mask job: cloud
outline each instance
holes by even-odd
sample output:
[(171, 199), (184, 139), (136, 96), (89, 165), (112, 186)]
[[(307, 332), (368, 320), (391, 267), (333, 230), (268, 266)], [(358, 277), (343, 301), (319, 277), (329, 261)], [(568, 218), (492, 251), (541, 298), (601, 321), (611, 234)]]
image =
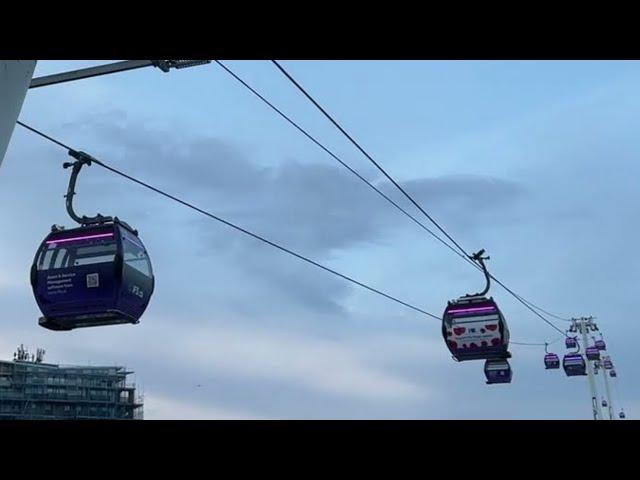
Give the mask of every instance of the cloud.
[[(159, 371), (171, 376), (174, 368), (180, 365), (189, 365), (189, 370), (194, 377), (205, 376), (220, 379), (228, 377), (250, 381), (278, 382), (335, 398), (347, 398), (380, 402), (428, 399), (429, 393), (420, 385), (389, 371), (387, 363), (396, 354), (412, 357), (425, 355), (416, 346), (405, 342), (404, 353), (393, 342), (375, 334), (367, 336), (368, 342), (346, 335), (339, 339), (329, 339), (314, 335), (258, 327), (252, 322), (246, 323), (240, 315), (227, 321), (211, 316), (206, 326), (183, 328), (181, 324), (173, 321), (161, 321), (158, 317), (145, 321), (144, 327), (131, 327), (104, 329), (99, 337), (95, 331), (76, 331), (76, 341), (82, 341), (77, 355), (81, 357), (83, 351), (92, 352), (101, 358), (118, 358), (124, 354), (137, 356), (142, 363), (158, 365)], [(155, 342), (152, 351), (140, 350), (137, 342), (152, 329), (155, 338), (169, 340)], [(375, 351), (369, 350), (370, 340), (379, 345)], [(118, 338), (118, 345), (112, 342)]]
[(149, 420), (250, 420), (266, 419), (251, 412), (242, 411), (218, 406), (212, 404), (198, 404), (183, 399), (158, 396), (151, 394), (146, 394), (144, 398), (144, 419)]
[(226, 328), (221, 330), (209, 329), (199, 335), (190, 335), (181, 342), (187, 353), (181, 352), (182, 358), (187, 357), (192, 365), (209, 366), (214, 365), (236, 374), (259, 377), (284, 379), (301, 384), (308, 388), (340, 396), (370, 398), (381, 400), (395, 400), (425, 395), (420, 387), (371, 367), (349, 349), (339, 343), (301, 337), (284, 333), (235, 331)]
[[(326, 163), (311, 163), (303, 159), (289, 159), (267, 167), (252, 162), (241, 148), (219, 139), (149, 126), (141, 119), (133, 119), (118, 110), (93, 114), (66, 126), (94, 139), (96, 156), (229, 220), (322, 263), (330, 265), (338, 262), (346, 252), (397, 243), (402, 232), (416, 232), (416, 226), (329, 158)], [(165, 260), (178, 252), (181, 258), (194, 253), (208, 269), (194, 271), (190, 260), (182, 265), (171, 262), (173, 274), (166, 286), (179, 290), (185, 288), (181, 278), (190, 278), (190, 289), (201, 283), (216, 295), (225, 296), (243, 311), (280, 311), (290, 308), (345, 315), (344, 304), (353, 290), (350, 285), (316, 269), (230, 229), (136, 186), (102, 175), (86, 179), (85, 189), (91, 188), (92, 197), (111, 198), (114, 194), (127, 196), (126, 219), (140, 229), (154, 258)], [(430, 208), (474, 211), (464, 223), (476, 226), (492, 212), (494, 220), (505, 214), (503, 205), (510, 205), (523, 195), (523, 188), (512, 182), (480, 176), (453, 175), (439, 178), (410, 180), (404, 185)], [(182, 244), (180, 249), (155, 241), (161, 230), (163, 239)], [(346, 274), (359, 278), (358, 270), (346, 270)], [(238, 295), (238, 284), (243, 285), (242, 293)]]
[[(517, 213), (529, 193), (527, 189), (522, 183), (485, 175), (453, 174), (432, 178), (419, 178), (403, 182), (402, 187), (439, 223), (447, 230), (455, 231), (454, 238), (463, 235), (468, 235), (468, 230), (482, 229), (488, 224), (493, 226), (510, 224), (517, 217)], [(428, 227), (443, 236), (425, 217), (419, 216)], [(389, 183), (385, 183), (384, 190), (391, 196), (394, 188)]]
[[(126, 365), (136, 371), (137, 390), (144, 393), (146, 418), (317, 418), (418, 417), (418, 410), (441, 395), (435, 386), (425, 385), (423, 368), (414, 373), (411, 367), (415, 363), (437, 365), (442, 359), (441, 352), (421, 339), (412, 340), (397, 334), (391, 326), (382, 333), (375, 331), (363, 336), (361, 332), (344, 333), (337, 338), (313, 334), (307, 331), (293, 332), (271, 325), (260, 328), (238, 315), (232, 318), (210, 317), (206, 325), (186, 327), (169, 316), (165, 319), (153, 314), (140, 325), (78, 330), (60, 336), (36, 327), (35, 322), (3, 331), (6, 338), (25, 338), (28, 347), (46, 347), (49, 361), (71, 364)], [(6, 355), (12, 351), (7, 343)], [(335, 329), (326, 333), (335, 335)]]
[[(319, 253), (382, 241), (399, 216), (395, 209), (328, 157), (325, 163), (310, 163), (304, 159), (290, 159), (268, 167), (252, 162), (240, 147), (213, 137), (198, 136), (182, 131), (146, 127), (143, 119), (130, 119), (121, 111), (106, 111), (68, 124), (68, 128), (88, 132), (101, 147), (97, 148), (100, 158), (146, 178), (157, 179), (161, 187), (204, 202), (202, 206), (258, 228), (263, 232), (285, 239), (295, 247)], [(479, 175), (450, 175), (445, 177), (412, 179), (402, 185), (430, 208), (444, 206), (457, 210), (461, 208), (481, 213), (502, 206), (523, 195), (523, 187), (511, 181)], [(383, 187), (393, 198), (397, 193), (386, 183)]]

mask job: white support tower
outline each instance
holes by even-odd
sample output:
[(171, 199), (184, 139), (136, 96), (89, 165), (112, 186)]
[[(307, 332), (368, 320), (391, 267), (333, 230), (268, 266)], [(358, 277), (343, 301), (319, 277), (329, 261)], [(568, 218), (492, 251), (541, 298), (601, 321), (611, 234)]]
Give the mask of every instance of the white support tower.
[(18, 118), (28, 89), (32, 79), (36, 64), (36, 60), (0, 60), (0, 168), (9, 144), (16, 122)]
[(605, 385), (606, 397), (608, 404), (608, 406), (609, 420), (613, 420), (615, 419), (614, 415), (614, 411), (612, 399), (610, 390), (609, 386), (608, 375), (608, 371), (603, 369), (603, 376)]
[[(600, 403), (598, 400), (595, 378), (592, 362), (585, 358), (591, 395), (593, 415), (595, 420), (599, 420), (603, 419)], [(572, 326), (571, 330), (579, 333), (582, 335), (583, 347), (586, 351), (588, 344), (588, 339), (587, 334), (589, 330), (595, 330), (596, 326), (593, 321), (593, 317), (572, 318)]]

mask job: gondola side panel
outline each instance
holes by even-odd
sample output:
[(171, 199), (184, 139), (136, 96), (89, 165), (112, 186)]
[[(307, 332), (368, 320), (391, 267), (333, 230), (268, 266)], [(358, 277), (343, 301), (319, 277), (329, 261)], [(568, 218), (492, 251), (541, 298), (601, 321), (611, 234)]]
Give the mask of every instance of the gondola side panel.
[(91, 314), (113, 307), (115, 299), (117, 284), (114, 274), (113, 264), (108, 263), (38, 271), (37, 294), (38, 302), (44, 315), (50, 317)]

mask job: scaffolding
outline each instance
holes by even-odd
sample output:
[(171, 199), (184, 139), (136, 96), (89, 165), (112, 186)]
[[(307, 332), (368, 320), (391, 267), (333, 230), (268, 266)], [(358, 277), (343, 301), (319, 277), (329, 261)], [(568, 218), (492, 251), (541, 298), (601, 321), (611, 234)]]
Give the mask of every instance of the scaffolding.
[(143, 397), (136, 394), (136, 384), (127, 382), (127, 377), (134, 373), (121, 366), (68, 366), (44, 363), (41, 361), (18, 359), (11, 361), (0, 361), (0, 419), (120, 419), (143, 420)]

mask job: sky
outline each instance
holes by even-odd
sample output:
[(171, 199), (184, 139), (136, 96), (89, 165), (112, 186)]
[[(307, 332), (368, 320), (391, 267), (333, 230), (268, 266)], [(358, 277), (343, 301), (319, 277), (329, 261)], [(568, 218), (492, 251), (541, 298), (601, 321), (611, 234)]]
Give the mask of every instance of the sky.
[[(125, 365), (136, 372), (133, 379), (144, 396), (146, 419), (591, 419), (590, 393), (586, 377), (567, 378), (561, 370), (544, 371), (542, 347), (511, 345), (513, 380), (509, 385), (486, 385), (481, 362), (455, 363), (443, 342), (439, 322), (341, 280), (98, 167), (84, 168), (74, 201), (79, 214), (116, 215), (138, 229), (152, 259), (156, 280), (155, 294), (139, 324), (55, 332), (38, 327), (39, 312), (27, 278), (34, 253), (53, 224), (71, 225), (63, 204), (69, 175), (61, 164), (70, 160), (64, 150), (17, 126), (0, 171), (0, 217), (5, 227), (0, 238), (1, 358), (10, 359), (18, 344), (47, 350), (46, 361), (68, 364)], [(595, 315), (617, 370), (614, 404), (632, 418), (640, 416), (639, 367), (633, 339), (640, 337), (634, 309), (640, 268), (633, 246), (640, 233), (640, 161), (640, 63), (617, 61), (282, 61), (284, 66), (467, 251), (487, 250), (491, 272), (523, 297), (562, 317)], [(35, 89), (27, 94), (20, 119), (68, 144), (224, 218), (434, 314), (441, 315), (447, 301), (482, 288), (484, 277), (405, 217), (248, 92), (216, 64), (166, 73), (150, 68)], [(267, 61), (230, 61), (225, 63), (356, 170), (417, 217), (416, 209)], [(559, 334), (495, 284), (490, 291), (505, 315), (514, 341), (534, 343), (557, 340)], [(106, 62), (89, 61), (38, 61), (35, 77)], [(564, 347), (560, 341), (549, 348), (562, 355)], [(551, 318), (563, 330), (568, 324)]]

